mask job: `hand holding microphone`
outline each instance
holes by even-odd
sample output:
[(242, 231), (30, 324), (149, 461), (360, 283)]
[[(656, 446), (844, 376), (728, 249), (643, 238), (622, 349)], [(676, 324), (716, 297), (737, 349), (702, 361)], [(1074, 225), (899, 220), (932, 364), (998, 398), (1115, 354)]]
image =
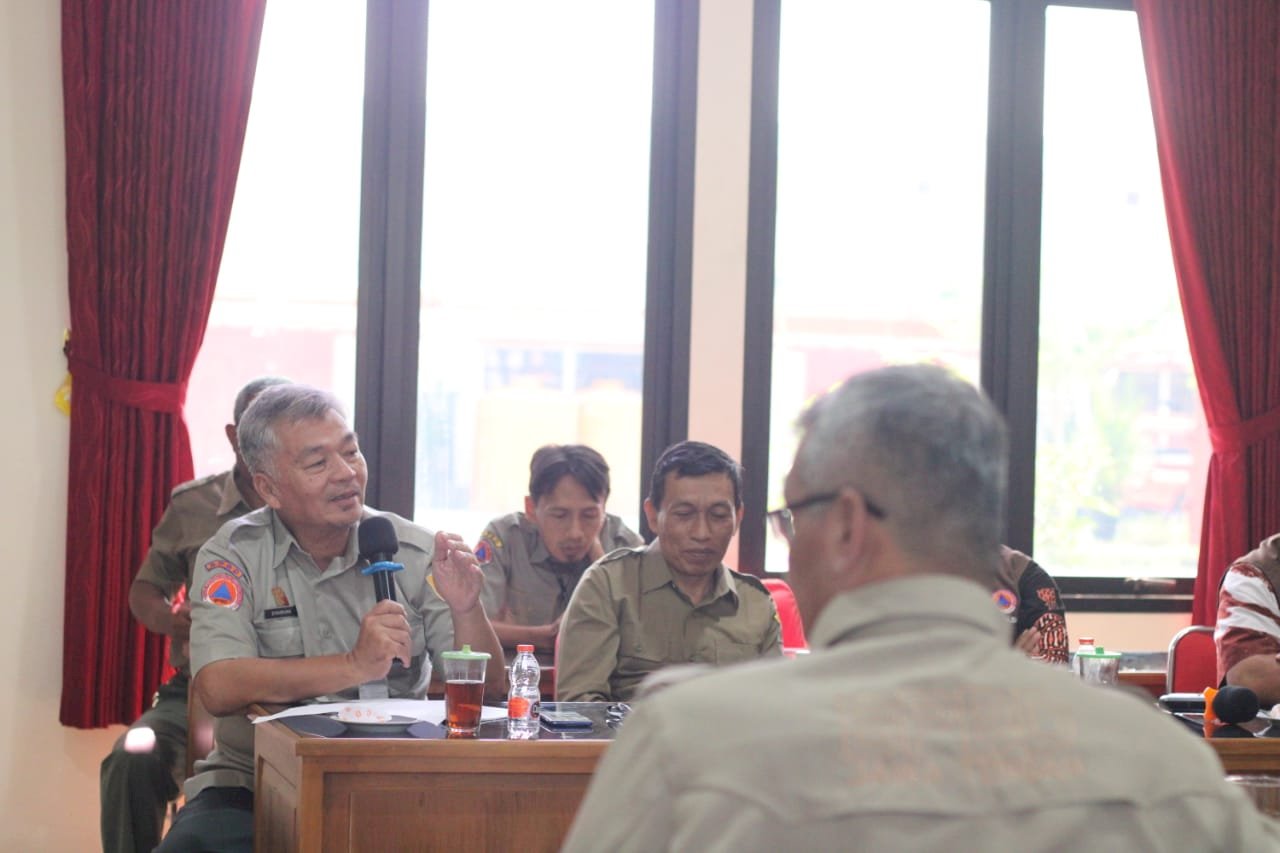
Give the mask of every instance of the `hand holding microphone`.
[(385, 600), (378, 603), (363, 617), (355, 648), (351, 651), (351, 659), (367, 679), (374, 681), (385, 678), (390, 671), (398, 671), (410, 661), (411, 647), (411, 635), (402, 604), (393, 601)]
[[(403, 565), (390, 561), (399, 548), (398, 538), (391, 520), (383, 516), (371, 516), (360, 522), (357, 530), (359, 554), (370, 563), (360, 572), (373, 578), (376, 602), (396, 601), (393, 573), (404, 569)], [(382, 642), (366, 641), (375, 658), (384, 660), (387, 655), (392, 656), (389, 674), (399, 676), (409, 664), (407, 623), (404, 618), (403, 608), (396, 608), (396, 613), (380, 612), (380, 606), (375, 606), (362, 623), (361, 640), (365, 640), (366, 626), (375, 630), (371, 631)], [(363, 683), (360, 688), (361, 698), (387, 698), (388, 690), (385, 682)], [(401, 622), (405, 626), (401, 638)], [(362, 651), (358, 644), (357, 652)]]

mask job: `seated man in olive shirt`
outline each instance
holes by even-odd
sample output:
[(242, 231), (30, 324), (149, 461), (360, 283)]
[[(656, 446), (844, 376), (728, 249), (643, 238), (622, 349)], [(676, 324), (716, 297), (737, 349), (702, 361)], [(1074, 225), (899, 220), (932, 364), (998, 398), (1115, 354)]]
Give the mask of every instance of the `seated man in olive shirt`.
[(598, 451), (583, 445), (547, 445), (536, 451), (531, 459), (529, 489), (524, 511), (493, 519), (486, 527), (474, 551), (486, 576), (482, 600), (503, 648), (513, 650), (519, 644), (533, 644), (538, 652), (552, 653), (563, 612), (585, 569), (605, 554), (619, 548), (642, 545), (644, 541), (616, 516), (604, 511), (610, 490), (609, 466)]
[(684, 663), (728, 664), (781, 654), (780, 627), (773, 599), (758, 578), (727, 569), (722, 560), (742, 518), (741, 466), (724, 452), (701, 442), (685, 441), (666, 449), (656, 464), (644, 510), (657, 538), (648, 547), (619, 550), (601, 559), (586, 571), (571, 599), (560, 628), (556, 691), (558, 701), (630, 701), (645, 677), (669, 665)]
[[(237, 429), (238, 444), (264, 507), (225, 524), (199, 551), (192, 586), (191, 666), (194, 692), (215, 717), (215, 748), (185, 784), (185, 803), (158, 849), (162, 853), (253, 850), (255, 763), (253, 725), (242, 711), (254, 704), (288, 704), (355, 699), (362, 685), (391, 698), (420, 698), (425, 694), (430, 662), (464, 643), (493, 655), (486, 673), (486, 693), (495, 698), (505, 692), (502, 650), (480, 603), (483, 575), (470, 549), (454, 533), (432, 532), (391, 513), (378, 512), (364, 503), (368, 467), (340, 403), (331, 393), (302, 385), (280, 385), (264, 390), (247, 409)], [(358, 550), (359, 523), (376, 514), (385, 517), (394, 528), (402, 570), (392, 575), (396, 596), (378, 601)]]

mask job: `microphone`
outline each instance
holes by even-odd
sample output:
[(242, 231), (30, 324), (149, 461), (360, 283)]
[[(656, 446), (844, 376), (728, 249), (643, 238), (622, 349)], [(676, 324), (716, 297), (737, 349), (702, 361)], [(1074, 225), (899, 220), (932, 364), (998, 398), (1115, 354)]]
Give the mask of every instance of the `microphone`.
[(396, 600), (395, 589), (391, 573), (403, 570), (403, 565), (391, 562), (391, 558), (398, 551), (399, 543), (392, 521), (384, 516), (372, 516), (359, 523), (358, 530), (358, 543), (360, 557), (368, 560), (370, 565), (360, 570), (363, 574), (372, 576), (375, 590), (376, 601)]
[(1255, 692), (1247, 687), (1235, 686), (1227, 686), (1219, 689), (1213, 697), (1211, 703), (1213, 713), (1222, 723), (1235, 724), (1246, 722), (1255, 718), (1260, 708), (1259, 699)]
[[(385, 516), (371, 516), (360, 522), (357, 529), (359, 556), (369, 561), (369, 565), (361, 569), (362, 574), (373, 576), (376, 601), (396, 600), (395, 588), (391, 573), (403, 570), (403, 565), (391, 562), (391, 558), (398, 551), (399, 543), (393, 524)], [(360, 699), (385, 699), (389, 697), (388, 687), (385, 679), (359, 685)], [(389, 673), (398, 676), (405, 670), (400, 660), (393, 660)]]

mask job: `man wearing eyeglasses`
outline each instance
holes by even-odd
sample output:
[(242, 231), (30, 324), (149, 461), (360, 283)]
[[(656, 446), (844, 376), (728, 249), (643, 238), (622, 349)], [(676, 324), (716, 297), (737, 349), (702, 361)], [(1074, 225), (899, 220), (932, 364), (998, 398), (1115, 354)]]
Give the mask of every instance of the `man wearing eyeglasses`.
[(781, 654), (780, 627), (772, 597), (757, 578), (727, 569), (722, 560), (742, 518), (741, 466), (724, 452), (703, 442), (685, 441), (668, 448), (656, 463), (644, 509), (650, 527), (658, 536), (648, 547), (616, 550), (591, 566), (579, 581), (561, 622), (555, 692), (559, 701), (631, 701), (646, 677), (672, 664), (702, 663), (719, 666)]
[(1093, 687), (1027, 658), (1009, 644), (1009, 623), (993, 601), (1006, 495), (1007, 439), (1001, 417), (979, 391), (940, 368), (916, 364), (859, 374), (820, 400), (800, 418), (801, 441), (784, 489), (787, 506), (773, 516), (790, 544), (790, 577), (813, 653), (805, 657), (746, 665), (675, 684), (637, 706), (599, 766), (563, 850), (938, 850), (1280, 850), (1280, 834), (1224, 776), (1213, 752), (1169, 716), (1117, 689)]

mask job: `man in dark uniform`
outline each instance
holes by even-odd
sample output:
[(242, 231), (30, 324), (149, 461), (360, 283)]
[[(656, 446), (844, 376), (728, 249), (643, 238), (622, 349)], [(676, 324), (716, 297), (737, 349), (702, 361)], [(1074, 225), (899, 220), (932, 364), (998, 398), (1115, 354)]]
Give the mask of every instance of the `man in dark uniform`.
[(187, 708), (189, 677), (187, 646), (190, 624), (190, 603), (179, 592), (188, 592), (198, 550), (224, 523), (263, 505), (237, 447), (236, 426), (250, 403), (266, 387), (289, 382), (279, 377), (263, 377), (250, 382), (239, 391), (233, 407), (233, 422), (224, 428), (236, 458), (234, 469), (178, 485), (172, 492), (170, 503), (153, 533), (151, 546), (131, 586), (128, 600), (133, 616), (149, 630), (170, 637), (170, 662), (176, 671), (173, 677), (159, 688), (152, 706), (117, 741), (102, 763), (100, 773), (101, 838), (105, 853), (149, 852), (159, 843), (167, 804), (177, 797), (186, 768)]

